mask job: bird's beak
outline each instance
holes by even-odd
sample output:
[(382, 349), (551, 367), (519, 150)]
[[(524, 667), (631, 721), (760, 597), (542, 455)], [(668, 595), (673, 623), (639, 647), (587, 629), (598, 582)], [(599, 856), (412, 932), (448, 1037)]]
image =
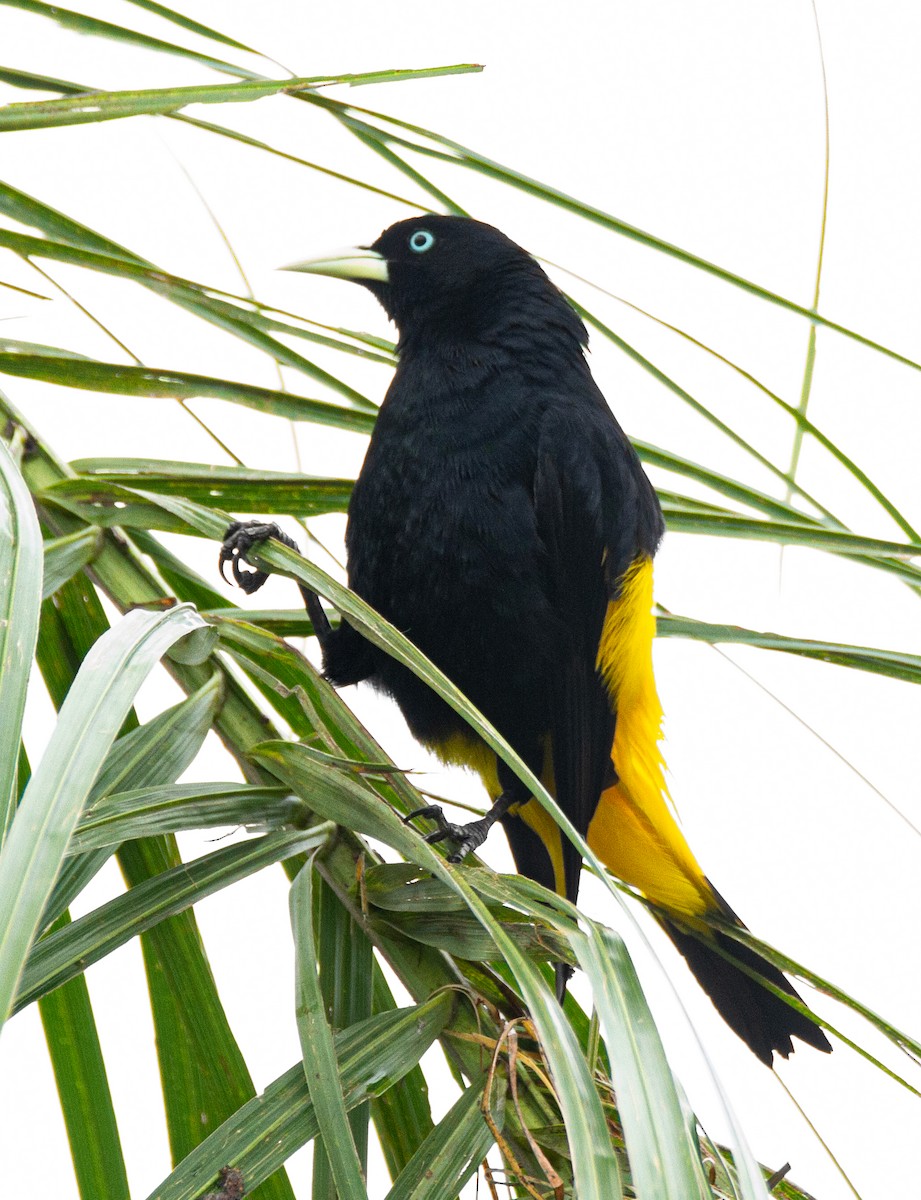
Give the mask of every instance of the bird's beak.
[(334, 277), (361, 281), (369, 280), (387, 284), (389, 280), (387, 260), (381, 255), (368, 247), (348, 247), (331, 252), (320, 257), (286, 265), (283, 270), (320, 274)]

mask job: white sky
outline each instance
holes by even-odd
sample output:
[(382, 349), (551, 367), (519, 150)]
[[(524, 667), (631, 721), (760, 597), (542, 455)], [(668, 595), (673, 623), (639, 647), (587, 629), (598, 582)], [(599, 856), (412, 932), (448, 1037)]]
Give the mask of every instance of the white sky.
[[(186, 6), (196, 17), (263, 49), (300, 75), (471, 61), (487, 64), (485, 74), (335, 94), (433, 128), (802, 303), (811, 304), (820, 226), (824, 151), (821, 83), (812, 11), (807, 0), (771, 3), (470, 3), (448, 9), (414, 1), (318, 6), (225, 0)], [(674, 795), (690, 842), (711, 878), (756, 933), (811, 966), (914, 1035), (921, 1033), (917, 936), (919, 840), (872, 789), (921, 824), (917, 769), (921, 693), (909, 685), (784, 656), (665, 640), (655, 648)], [(184, 172), (188, 172), (222, 225), (260, 298), (332, 322), (387, 335), (385, 318), (368, 294), (335, 281), (275, 274), (274, 267), (325, 247), (369, 240), (408, 209), (165, 120), (143, 120), (5, 136), (2, 177), (181, 275), (240, 291), (233, 263)], [(917, 80), (921, 11), (906, 1), (865, 5), (820, 3), (830, 102), (831, 172), (821, 312), (919, 360), (921, 245), (916, 232), (921, 122)], [(566, 265), (693, 334), (796, 403), (808, 337), (805, 323), (670, 260), (463, 172), (438, 169), (436, 179), (456, 199), (539, 254)], [(781, 571), (777, 548), (671, 534), (657, 559), (658, 598), (672, 611), (711, 621), (918, 652), (918, 600), (889, 577), (830, 556), (787, 551)], [(296, 1060), (284, 877), (273, 870), (197, 909), (230, 1019), (260, 1088)], [(918, 1101), (839, 1045), (831, 1059), (804, 1048), (779, 1070), (866, 1200), (918, 1194)], [(918, 521), (919, 374), (820, 330), (810, 416)], [(142, 1198), (169, 1169), (139, 955), (131, 945), (88, 971), (135, 1195)], [(2, 385), (66, 458), (102, 454), (224, 461), (212, 443), (171, 403), (68, 392), (11, 379)], [(793, 1161), (792, 1179), (824, 1200), (851, 1195), (774, 1080), (724, 1027), (663, 939), (655, 940), (760, 1159), (774, 1166)], [(13, 1020), (0, 1043), (0, 1153), (9, 1194), (32, 1195), (39, 1160), (45, 1195), (76, 1195), (35, 1010)], [(274, 386), (275, 367), (263, 357), (129, 286), (58, 266), (51, 271), (146, 362)], [(792, 424), (712, 358), (612, 301), (574, 286), (581, 299), (694, 395), (785, 466)], [(771, 491), (770, 477), (596, 335), (592, 366), (617, 415), (630, 433)], [(4, 63), (99, 86), (161, 86), (206, 78), (196, 67), (66, 36), (43, 20), (0, 7)], [(201, 112), (299, 154), (413, 195), (404, 182), (308, 106), (281, 99)], [(585, 907), (624, 930), (692, 1104), (715, 1137), (724, 1130), (668, 989), (629, 926), (587, 878)], [(124, 360), (66, 301), (43, 305), (0, 290), (3, 335)], [(250, 466), (295, 466), (288, 426), (242, 409), (204, 400), (195, 406)], [(807, 447), (802, 482), (861, 533), (894, 538), (896, 530), (827, 457)], [(308, 428), (298, 438), (304, 470), (351, 474), (361, 464), (362, 439)], [(425, 762), (389, 708), (359, 690), (353, 702), (402, 765)], [(114, 0), (81, 9), (189, 45), (194, 39)], [(900, 1071), (909, 1071), (871, 1031), (819, 998), (814, 1007)], [(375, 397), (386, 388), (387, 369), (359, 364), (350, 378)], [(38, 275), (4, 255), (0, 278), (43, 291)], [(191, 778), (234, 777), (213, 754), (195, 765)], [(97, 905), (120, 887), (113, 869), (81, 901)], [(294, 605), (293, 588), (276, 580), (259, 604)], [(35, 696), (30, 752), (38, 752), (48, 711)], [(308, 1162), (302, 1153), (291, 1165), (295, 1191), (308, 1195)], [(152, 716), (170, 695), (162, 686), (145, 694), (141, 713)], [(433, 786), (477, 795), (468, 779), (438, 777)], [(499, 867), (510, 862), (498, 836), (485, 856)], [(213, 547), (190, 547), (203, 571), (212, 571)], [(312, 382), (287, 376), (293, 391), (318, 395)], [(243, 993), (237, 984), (240, 960), (253, 984)], [(191, 855), (209, 843), (187, 839)]]

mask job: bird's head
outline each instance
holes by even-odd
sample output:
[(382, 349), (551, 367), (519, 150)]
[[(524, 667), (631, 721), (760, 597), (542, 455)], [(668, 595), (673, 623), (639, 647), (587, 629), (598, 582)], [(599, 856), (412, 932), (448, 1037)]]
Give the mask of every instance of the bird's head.
[(362, 284), (371, 290), (400, 330), (402, 346), (417, 336), (454, 343), (489, 340), (509, 327), (555, 327), (584, 345), (586, 338), (582, 322), (533, 257), (497, 229), (473, 219), (430, 214), (398, 222), (386, 229), (372, 245), (347, 248), (312, 260), (293, 264), (285, 269), (345, 278)]

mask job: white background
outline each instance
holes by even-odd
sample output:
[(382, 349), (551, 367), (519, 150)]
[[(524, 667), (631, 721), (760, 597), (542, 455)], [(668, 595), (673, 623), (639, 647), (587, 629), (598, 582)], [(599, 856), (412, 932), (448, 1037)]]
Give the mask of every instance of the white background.
[[(809, 3), (482, 3), (445, 7), (413, 1), (320, 6), (226, 1), (196, 5), (193, 15), (276, 57), (299, 76), (467, 61), (486, 64), (485, 74), (333, 94), (426, 125), (801, 303), (813, 302), (824, 171), (823, 95), (813, 13)], [(666, 640), (655, 646), (674, 795), (690, 842), (709, 875), (754, 931), (918, 1036), (918, 836), (885, 802), (921, 823), (917, 778), (920, 696), (913, 686), (784, 656)], [(239, 292), (243, 285), (201, 198), (211, 207), (260, 298), (334, 324), (389, 333), (371, 297), (340, 282), (274, 274), (277, 265), (335, 245), (367, 241), (410, 209), (160, 118), (4, 136), (2, 177), (178, 274)], [(920, 11), (907, 1), (864, 5), (841, 1), (818, 7), (827, 63), (831, 137), (828, 225), (820, 311), (909, 356), (921, 360), (918, 215)], [(690, 332), (795, 404), (799, 395), (808, 332), (805, 322), (648, 250), (471, 175), (420, 162), (458, 202), (528, 246)], [(888, 576), (827, 556), (697, 537), (670, 535), (657, 559), (658, 599), (673, 612), (780, 632), (918, 652), (918, 599)], [(234, 1029), (260, 1089), (297, 1059), (284, 877), (273, 870), (196, 909)], [(866, 1200), (919, 1194), (918, 1100), (839, 1044), (830, 1059), (804, 1048), (778, 1070)], [(820, 329), (810, 415), (917, 522), (921, 375)], [(133, 944), (88, 971), (135, 1197), (144, 1197), (169, 1168), (139, 953)], [(228, 460), (176, 404), (57, 390), (10, 379), (3, 385), (64, 458), (103, 454), (221, 462)], [(824, 1200), (852, 1194), (775, 1080), (725, 1028), (668, 945), (654, 940), (762, 1162), (793, 1162), (792, 1178)], [(130, 286), (54, 265), (48, 269), (149, 366), (167, 366), (275, 386), (278, 374), (267, 359)], [(35, 1009), (13, 1019), (0, 1042), (0, 1162), (9, 1195), (34, 1195), (37, 1163), (44, 1195), (76, 1195)], [(618, 304), (557, 275), (626, 339), (779, 464), (787, 465), (793, 426), (765, 397), (707, 354)], [(592, 366), (628, 432), (778, 494), (774, 482), (700, 418), (596, 335)], [(45, 21), (0, 7), (4, 62), (98, 87), (157, 86), (216, 79), (193, 65), (65, 35)], [(309, 107), (283, 98), (199, 114), (410, 196), (413, 188)], [(699, 1115), (716, 1138), (726, 1129), (670, 990), (631, 927), (587, 878), (584, 906), (624, 929), (674, 1060)], [(49, 305), (0, 290), (2, 335), (127, 361), (111, 340), (61, 297)], [(242, 409), (204, 401), (193, 405), (248, 465), (286, 469), (297, 462), (288, 426)], [(867, 535), (899, 537), (895, 527), (827, 455), (807, 445), (801, 481), (842, 518)], [(308, 427), (297, 436), (303, 469), (350, 474), (361, 464), (362, 439)], [(353, 701), (402, 766), (426, 762), (389, 708), (359, 690)], [(903, 1073), (910, 1069), (870, 1029), (818, 996), (814, 1008)], [(82, 9), (187, 45), (193, 38), (114, 0)], [(52, 294), (38, 274), (4, 254), (0, 279)], [(50, 714), (38, 688), (31, 707), (29, 754), (38, 756)], [(234, 778), (233, 768), (212, 747), (189, 778)], [(375, 398), (386, 388), (386, 368), (357, 365), (351, 379)], [(115, 870), (104, 873), (81, 903), (95, 906), (121, 888)], [(174, 698), (162, 683), (141, 700), (145, 718)], [(276, 580), (259, 604), (293, 605), (292, 587)], [(309, 1194), (308, 1155), (290, 1167), (297, 1194)], [(437, 777), (432, 786), (478, 796), (469, 779)], [(498, 835), (485, 856), (502, 868), (510, 861)], [(183, 547), (210, 573), (213, 547)], [(320, 395), (311, 381), (287, 375), (293, 392)], [(318, 526), (332, 539), (342, 523), (330, 518)], [(383, 1175), (372, 1173), (371, 1195), (384, 1195)], [(448, 1087), (432, 1101), (439, 1113), (451, 1102)], [(210, 844), (188, 838), (189, 855)]]

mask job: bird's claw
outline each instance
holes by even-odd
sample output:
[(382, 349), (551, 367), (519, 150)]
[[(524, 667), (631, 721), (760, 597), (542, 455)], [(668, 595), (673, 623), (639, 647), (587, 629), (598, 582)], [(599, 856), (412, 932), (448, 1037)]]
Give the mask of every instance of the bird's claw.
[(423, 836), (423, 840), (430, 845), (442, 841), (449, 841), (455, 843), (455, 849), (448, 857), (449, 862), (456, 864), (480, 847), (486, 839), (493, 822), (486, 819), (476, 821), (463, 825), (448, 821), (439, 805), (431, 805), (415, 810), (402, 819), (405, 825), (420, 816), (435, 821), (438, 829)]
[(225, 572), (225, 563), (230, 563), (234, 582), (248, 594), (252, 594), (261, 588), (268, 578), (268, 573), (259, 569), (247, 570), (240, 565), (248, 561), (246, 555), (253, 547), (273, 537), (296, 551), (297, 545), (276, 524), (257, 521), (244, 522), (233, 522), (226, 530), (219, 557), (219, 569), (222, 577), (228, 582)]

